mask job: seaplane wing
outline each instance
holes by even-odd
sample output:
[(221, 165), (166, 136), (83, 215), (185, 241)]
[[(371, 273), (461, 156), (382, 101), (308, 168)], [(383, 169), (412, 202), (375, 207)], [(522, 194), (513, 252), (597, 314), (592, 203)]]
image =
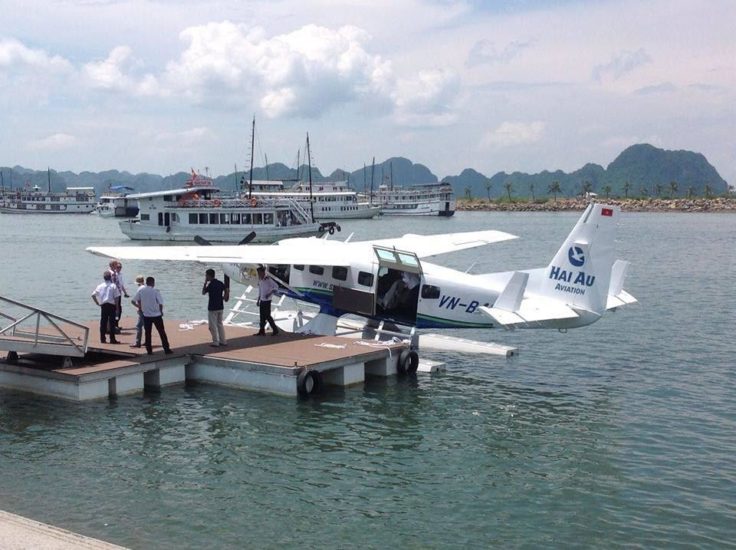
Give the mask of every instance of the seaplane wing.
[(431, 235), (406, 234), (399, 238), (370, 241), (370, 244), (414, 252), (418, 258), (423, 258), (485, 245), (518, 238), (517, 236), (497, 230), (480, 231)]
[(320, 245), (318, 239), (298, 239), (303, 241), (300, 246), (239, 246), (235, 245), (209, 246), (139, 246), (117, 247), (87, 247), (87, 251), (100, 256), (129, 260), (190, 261), (209, 264), (240, 264), (244, 265), (267, 264), (316, 264), (326, 266), (350, 266), (349, 258), (339, 253), (335, 247), (325, 247)]

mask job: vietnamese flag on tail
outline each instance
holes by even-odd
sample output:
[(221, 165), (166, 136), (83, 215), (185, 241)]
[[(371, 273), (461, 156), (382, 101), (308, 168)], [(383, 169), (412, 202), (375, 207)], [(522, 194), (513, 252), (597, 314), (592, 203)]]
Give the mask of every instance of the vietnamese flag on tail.
[(613, 216), (613, 209), (611, 208), (602, 208), (601, 211), (601, 215), (604, 216), (609, 216), (609, 217)]

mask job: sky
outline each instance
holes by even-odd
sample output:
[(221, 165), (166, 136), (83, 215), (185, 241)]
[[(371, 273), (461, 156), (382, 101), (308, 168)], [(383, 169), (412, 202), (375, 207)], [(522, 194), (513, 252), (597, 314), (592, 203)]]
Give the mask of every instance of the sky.
[(425, 165), (440, 178), (471, 168), (489, 176), (501, 171), (576, 170), (590, 161), (607, 167), (624, 148), (640, 142), (667, 149), (700, 151), (730, 184), (736, 184), (736, 3), (732, 0), (341, 0), (0, 0), (0, 165), (78, 172), (114, 169), (167, 175), (193, 168), (217, 177), (249, 165), (252, 119), (256, 119), (255, 165), (279, 161), (293, 168), (303, 156), (308, 133), (313, 164), (325, 174), (399, 156)]

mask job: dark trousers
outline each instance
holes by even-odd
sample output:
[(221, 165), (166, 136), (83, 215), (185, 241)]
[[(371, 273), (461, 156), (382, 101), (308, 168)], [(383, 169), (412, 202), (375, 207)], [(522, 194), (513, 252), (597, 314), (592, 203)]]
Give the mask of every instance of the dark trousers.
[(122, 314), (122, 296), (119, 296), (116, 300), (116, 308), (114, 318), (114, 326), (117, 327), (119, 326), (119, 322), (121, 318)]
[(101, 306), (100, 333), (100, 339), (103, 343), (106, 338), (106, 334), (110, 333), (110, 341), (115, 341), (115, 334), (114, 330), (115, 324), (115, 320), (116, 304), (104, 303)]
[(261, 300), (259, 305), (260, 321), (260, 332), (264, 332), (266, 322), (268, 322), (272, 329), (274, 333), (278, 333), (278, 329), (271, 315), (271, 301)]
[(149, 354), (152, 353), (152, 344), (151, 340), (152, 334), (152, 326), (155, 326), (160, 337), (164, 350), (166, 351), (170, 350), (169, 342), (165, 330), (162, 316), (150, 317), (144, 316), (145, 346)]

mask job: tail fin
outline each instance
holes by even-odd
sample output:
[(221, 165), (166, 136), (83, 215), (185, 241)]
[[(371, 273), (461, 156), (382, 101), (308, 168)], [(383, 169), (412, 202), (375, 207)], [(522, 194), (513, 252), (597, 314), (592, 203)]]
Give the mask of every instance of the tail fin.
[(615, 259), (614, 241), (615, 237), (615, 226), (620, 210), (613, 206), (591, 202), (546, 269), (539, 289), (540, 295), (562, 301), (577, 311), (585, 311), (601, 315), (605, 313), (612, 269)]

